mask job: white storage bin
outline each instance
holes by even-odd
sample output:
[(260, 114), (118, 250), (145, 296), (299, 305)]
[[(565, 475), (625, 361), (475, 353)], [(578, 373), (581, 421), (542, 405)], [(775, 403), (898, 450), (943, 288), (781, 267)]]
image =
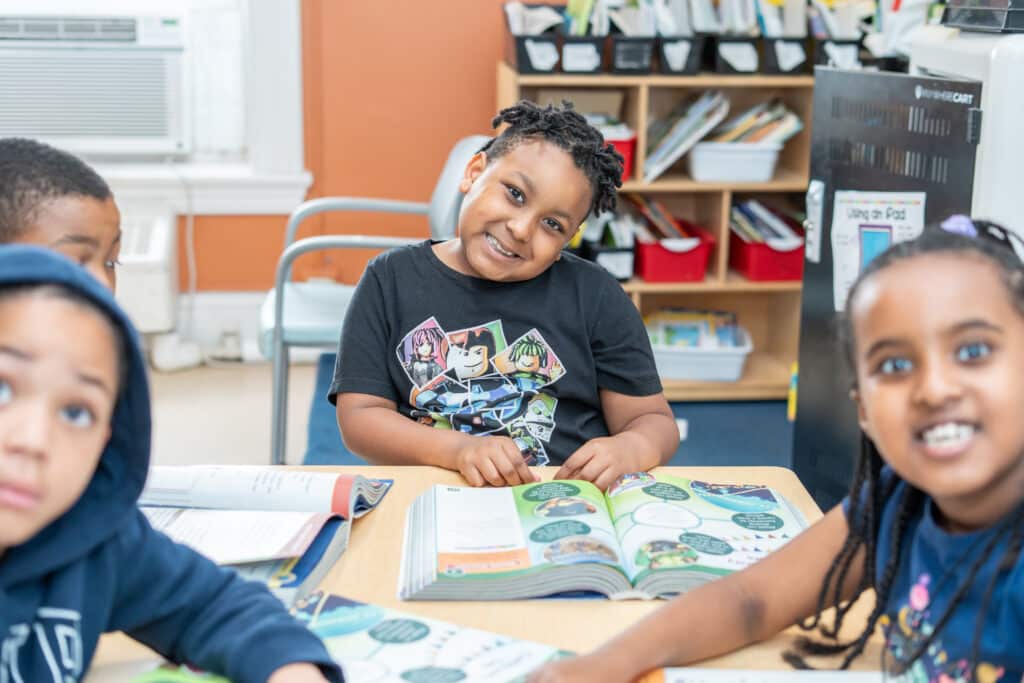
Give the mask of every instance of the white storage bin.
[(663, 379), (709, 381), (738, 381), (742, 375), (746, 358), (753, 348), (749, 335), (744, 329), (738, 327), (737, 336), (741, 346), (718, 348), (682, 347), (653, 345), (654, 356), (658, 373)]
[(777, 143), (703, 142), (695, 145), (687, 156), (690, 176), (696, 181), (705, 182), (766, 182), (772, 179), (782, 145)]

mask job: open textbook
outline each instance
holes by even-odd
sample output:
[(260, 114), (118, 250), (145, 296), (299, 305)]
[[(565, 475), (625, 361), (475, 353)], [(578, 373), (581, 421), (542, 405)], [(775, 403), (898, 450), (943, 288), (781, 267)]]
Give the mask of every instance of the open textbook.
[(489, 600), (529, 598), (584, 591), (598, 593), (615, 599), (666, 596), (685, 591), (751, 564), (782, 545), (807, 526), (801, 514), (777, 492), (760, 485), (717, 484), (643, 472), (624, 475), (605, 493), (585, 481), (556, 481), (502, 488), (472, 488), (437, 485), (414, 500), (407, 517), (399, 583), (399, 598), (413, 600)]
[(314, 588), (346, 548), (352, 520), (371, 510), (387, 492), (392, 482), (344, 474), (264, 467), (197, 466), (152, 468), (139, 504), (153, 527), (220, 564), (231, 566), (247, 578), (265, 582), (288, 605)]
[[(298, 604), (292, 613), (323, 640), (332, 658), (342, 666), (346, 683), (403, 683), (416, 682), (509, 683), (523, 681), (528, 673), (548, 662), (571, 655), (553, 647), (417, 616), (328, 594), (317, 593)], [(180, 681), (224, 681), (220, 678), (206, 677), (177, 668), (156, 670), (134, 679), (134, 683), (170, 683)]]

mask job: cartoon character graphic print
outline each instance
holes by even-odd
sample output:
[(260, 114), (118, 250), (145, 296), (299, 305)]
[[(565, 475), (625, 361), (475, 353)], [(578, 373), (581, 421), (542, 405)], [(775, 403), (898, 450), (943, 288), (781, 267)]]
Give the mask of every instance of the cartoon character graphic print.
[(500, 320), (446, 333), (432, 316), (418, 325), (404, 336), (396, 351), (399, 362), (413, 385), (409, 398), (413, 417), (434, 427), (452, 429), (475, 435), (492, 434), (506, 435), (513, 439), (529, 465), (546, 465), (550, 460), (545, 448), (554, 431), (557, 399), (543, 391), (565, 374), (565, 369), (542, 335), (534, 328), (508, 345)]
[[(898, 662), (905, 661), (933, 631), (934, 627), (930, 620), (942, 615), (931, 615), (929, 608), (931, 604), (930, 594), (931, 578), (928, 573), (920, 575), (911, 589), (906, 603), (901, 606), (894, 617), (885, 614), (880, 621), (886, 636), (888, 654)], [(1005, 672), (1003, 668), (982, 662), (977, 665), (977, 679), (971, 677), (971, 663), (964, 659), (950, 659), (942, 644), (941, 638), (936, 638), (907, 671), (892, 680), (916, 683), (995, 683), (1000, 680)]]

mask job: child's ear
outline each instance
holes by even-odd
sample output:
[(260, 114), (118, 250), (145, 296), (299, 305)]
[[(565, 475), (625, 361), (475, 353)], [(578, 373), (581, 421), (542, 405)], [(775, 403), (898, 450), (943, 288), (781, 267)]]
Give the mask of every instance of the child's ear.
[(870, 437), (872, 437), (871, 432), (868, 426), (868, 422), (860, 391), (857, 387), (850, 388), (849, 397), (855, 403), (857, 410), (858, 422), (862, 431)]
[(482, 174), (486, 167), (488, 162), (488, 158), (485, 152), (481, 151), (476, 153), (470, 160), (465, 168), (463, 177), (459, 185), (460, 192), (464, 194), (468, 192), (474, 181)]

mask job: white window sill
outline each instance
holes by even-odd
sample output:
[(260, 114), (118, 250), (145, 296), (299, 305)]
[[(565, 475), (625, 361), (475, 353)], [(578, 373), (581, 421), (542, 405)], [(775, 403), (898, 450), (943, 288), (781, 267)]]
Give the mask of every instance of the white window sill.
[(95, 168), (109, 184), (120, 206), (144, 203), (151, 206), (157, 202), (179, 214), (220, 215), (271, 215), (288, 214), (303, 201), (312, 182), (312, 175), (307, 171), (291, 174), (257, 172), (248, 164), (232, 162), (228, 163), (205, 163), (97, 164)]

